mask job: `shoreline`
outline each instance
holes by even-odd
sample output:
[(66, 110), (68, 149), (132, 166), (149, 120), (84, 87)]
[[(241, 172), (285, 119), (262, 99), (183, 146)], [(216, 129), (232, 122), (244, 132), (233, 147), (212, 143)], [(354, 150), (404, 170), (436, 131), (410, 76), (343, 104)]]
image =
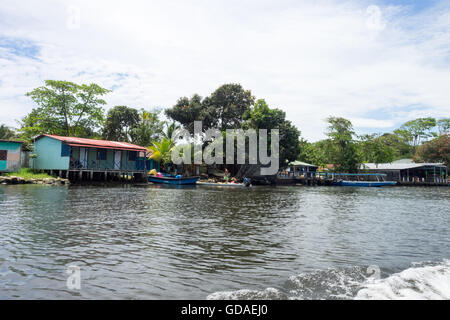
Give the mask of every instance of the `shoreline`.
[(67, 179), (59, 178), (42, 178), (36, 179), (32, 178), (28, 179), (18, 176), (0, 176), (0, 185), (17, 185), (26, 184), (47, 185), (69, 185), (70, 183), (71, 182)]

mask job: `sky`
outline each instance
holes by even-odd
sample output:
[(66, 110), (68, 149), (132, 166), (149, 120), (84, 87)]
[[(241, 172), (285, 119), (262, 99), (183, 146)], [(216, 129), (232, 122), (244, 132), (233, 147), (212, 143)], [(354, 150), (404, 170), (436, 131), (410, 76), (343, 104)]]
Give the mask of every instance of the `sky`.
[(73, 0), (69, 2), (60, 0), (0, 0), (0, 122), (14, 127), (35, 105), (25, 94), (49, 79), (98, 84), (114, 91), (105, 97), (108, 109), (116, 105), (150, 109), (172, 107), (181, 96), (192, 96), (195, 92), (205, 97), (224, 83), (239, 83), (257, 98), (264, 98), (270, 106), (282, 109), (308, 140), (315, 141), (324, 138), (327, 116), (338, 116), (350, 119), (359, 133), (389, 132), (411, 119), (430, 116), (438, 118), (450, 117), (450, 1), (427, 1), (387, 0), (369, 1), (227, 0), (159, 1)]

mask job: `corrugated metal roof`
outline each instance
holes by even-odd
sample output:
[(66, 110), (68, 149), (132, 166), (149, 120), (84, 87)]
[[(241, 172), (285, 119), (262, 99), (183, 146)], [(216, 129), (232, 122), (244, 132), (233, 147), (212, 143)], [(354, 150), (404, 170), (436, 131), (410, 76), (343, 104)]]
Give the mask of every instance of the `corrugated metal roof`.
[(442, 163), (384, 163), (380, 164), (370, 163), (366, 163), (362, 164), (362, 169), (377, 170), (401, 170), (417, 168), (426, 166), (437, 167), (441, 167), (445, 168), (445, 165)]
[(124, 142), (120, 142), (103, 140), (88, 139), (84, 138), (70, 137), (66, 137), (54, 135), (49, 135), (45, 134), (37, 137), (35, 140), (37, 140), (43, 137), (49, 137), (63, 142), (69, 145), (80, 146), (101, 148), (110, 149), (126, 150), (135, 151), (143, 151), (148, 152), (149, 150), (147, 148), (128, 143)]

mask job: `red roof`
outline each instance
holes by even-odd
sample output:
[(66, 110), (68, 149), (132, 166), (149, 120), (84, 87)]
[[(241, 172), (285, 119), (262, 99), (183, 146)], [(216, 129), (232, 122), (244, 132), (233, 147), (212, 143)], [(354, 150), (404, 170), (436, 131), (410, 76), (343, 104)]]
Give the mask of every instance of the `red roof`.
[(101, 140), (90, 139), (73, 137), (66, 137), (54, 135), (43, 134), (39, 136), (34, 140), (37, 140), (43, 137), (49, 137), (63, 142), (70, 146), (83, 147), (91, 147), (107, 149), (115, 149), (120, 150), (137, 151), (146, 152), (150, 151), (146, 148), (125, 142), (121, 142)]

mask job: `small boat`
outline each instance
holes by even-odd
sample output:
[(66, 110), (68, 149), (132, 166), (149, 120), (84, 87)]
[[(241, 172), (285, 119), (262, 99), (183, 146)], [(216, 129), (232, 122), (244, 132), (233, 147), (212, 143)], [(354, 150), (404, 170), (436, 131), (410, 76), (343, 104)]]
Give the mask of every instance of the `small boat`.
[(187, 177), (174, 177), (162, 176), (164, 177), (149, 176), (147, 181), (159, 184), (182, 185), (195, 185), (200, 178), (199, 176)]
[(375, 187), (392, 186), (398, 183), (394, 181), (385, 181), (386, 174), (359, 174), (337, 173), (333, 173), (334, 179), (333, 185), (338, 186), (363, 187)]
[(396, 183), (398, 182), (390, 181), (351, 181), (344, 180), (340, 181), (336, 181), (333, 185), (342, 186), (365, 187), (375, 187), (390, 186), (398, 184)]
[(200, 182), (196, 184), (200, 186), (206, 186), (223, 187), (235, 187), (240, 188), (249, 187), (242, 183), (216, 183), (204, 182)]

